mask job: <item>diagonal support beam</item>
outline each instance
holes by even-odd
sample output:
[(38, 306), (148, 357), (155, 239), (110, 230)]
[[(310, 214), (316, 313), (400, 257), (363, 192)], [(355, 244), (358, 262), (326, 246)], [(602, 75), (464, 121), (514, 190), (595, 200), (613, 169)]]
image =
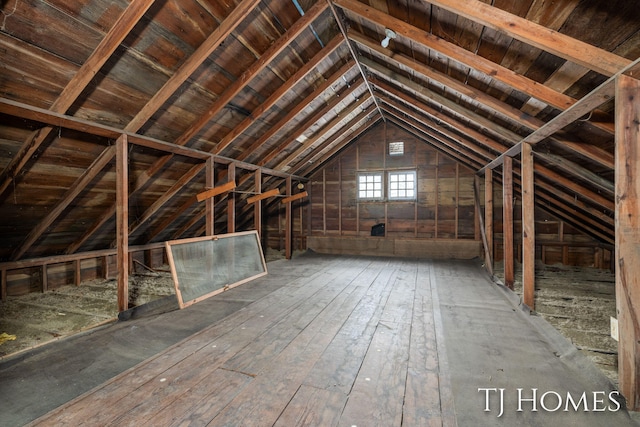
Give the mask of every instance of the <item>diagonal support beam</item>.
[(427, 0), (432, 4), (508, 35), (521, 41), (607, 76), (614, 75), (632, 62), (627, 59), (538, 24), (477, 0)]
[[(155, 0), (133, 0), (112, 27), (93, 52), (66, 86), (50, 108), (52, 112), (64, 114), (77, 99), (100, 69), (122, 42)], [(28, 161), (43, 143), (50, 137), (53, 130), (53, 126), (48, 126), (32, 134), (9, 164), (5, 168), (0, 176), (0, 197), (13, 180), (17, 176)]]
[(12, 255), (11, 260), (19, 260), (47, 229), (63, 212), (71, 203), (88, 185), (116, 155), (116, 146), (108, 146), (98, 157), (70, 187), (57, 204), (49, 213), (29, 234), (22, 244)]

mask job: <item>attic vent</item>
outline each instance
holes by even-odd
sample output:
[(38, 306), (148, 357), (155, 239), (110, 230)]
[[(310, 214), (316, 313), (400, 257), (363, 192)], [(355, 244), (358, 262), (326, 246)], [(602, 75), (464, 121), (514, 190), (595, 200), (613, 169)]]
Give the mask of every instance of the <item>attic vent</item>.
[(393, 156), (402, 155), (404, 154), (404, 142), (390, 142), (389, 145), (389, 155)]

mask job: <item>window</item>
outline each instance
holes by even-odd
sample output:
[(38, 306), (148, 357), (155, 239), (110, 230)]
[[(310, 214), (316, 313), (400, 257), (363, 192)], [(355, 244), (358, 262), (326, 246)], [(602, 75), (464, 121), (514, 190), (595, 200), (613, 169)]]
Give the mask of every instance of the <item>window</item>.
[(382, 180), (382, 173), (368, 173), (366, 174), (360, 174), (358, 177), (358, 199), (382, 199), (383, 195)]
[(416, 171), (403, 171), (401, 172), (388, 172), (388, 196), (389, 200), (414, 200), (416, 197)]

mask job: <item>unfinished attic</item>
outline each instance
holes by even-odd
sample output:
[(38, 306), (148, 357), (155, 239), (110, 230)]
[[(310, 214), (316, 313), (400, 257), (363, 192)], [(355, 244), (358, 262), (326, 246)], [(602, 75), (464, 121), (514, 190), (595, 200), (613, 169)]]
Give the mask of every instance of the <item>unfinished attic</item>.
[[(563, 0), (316, 0), (0, 0), (0, 425), (155, 425), (317, 426), (636, 425), (640, 401), (640, 9), (634, 0)], [(203, 241), (206, 254), (176, 248)], [(141, 285), (155, 280), (167, 285), (162, 292)], [(196, 276), (205, 290), (187, 289)]]

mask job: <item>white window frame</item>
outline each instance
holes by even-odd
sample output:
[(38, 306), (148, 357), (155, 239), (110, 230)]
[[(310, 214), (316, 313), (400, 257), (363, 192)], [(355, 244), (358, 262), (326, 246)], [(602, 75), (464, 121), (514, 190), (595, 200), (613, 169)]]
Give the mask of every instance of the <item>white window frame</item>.
[(383, 172), (364, 172), (362, 173), (358, 173), (357, 178), (357, 189), (356, 189), (359, 200), (384, 200), (384, 176)]
[(389, 201), (408, 200), (417, 200), (417, 175), (415, 170), (404, 170), (402, 171), (389, 171), (387, 174), (387, 196)]

